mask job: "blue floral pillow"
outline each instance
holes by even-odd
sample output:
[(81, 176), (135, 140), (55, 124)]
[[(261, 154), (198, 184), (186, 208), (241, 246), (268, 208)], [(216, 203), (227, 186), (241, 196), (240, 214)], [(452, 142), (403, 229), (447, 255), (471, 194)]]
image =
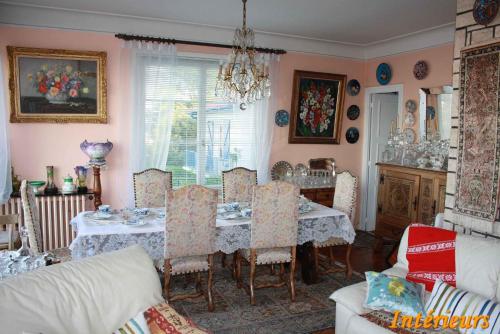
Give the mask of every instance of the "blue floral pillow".
[(370, 271), (365, 273), (368, 286), (366, 299), (363, 307), (375, 310), (382, 310), (393, 313), (399, 311), (404, 314), (416, 317), (418, 313), (425, 314), (422, 299), (424, 289), (423, 285), (411, 282), (399, 277), (392, 276), (388, 276), (384, 274)]

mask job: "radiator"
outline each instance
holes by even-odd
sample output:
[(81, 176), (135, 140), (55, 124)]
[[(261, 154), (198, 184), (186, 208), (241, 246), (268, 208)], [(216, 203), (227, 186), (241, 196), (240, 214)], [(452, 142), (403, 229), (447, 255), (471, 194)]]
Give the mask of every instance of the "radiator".
[[(75, 235), (70, 223), (71, 219), (81, 212), (90, 209), (92, 196), (88, 194), (76, 194), (73, 195), (37, 196), (36, 200), (40, 221), (42, 233), (43, 249), (45, 251), (57, 248), (69, 246)], [(21, 226), (24, 225), (24, 215), (20, 197), (12, 197), (8, 202), (0, 206), (0, 215), (5, 214), (17, 214), (21, 217), (20, 222)]]

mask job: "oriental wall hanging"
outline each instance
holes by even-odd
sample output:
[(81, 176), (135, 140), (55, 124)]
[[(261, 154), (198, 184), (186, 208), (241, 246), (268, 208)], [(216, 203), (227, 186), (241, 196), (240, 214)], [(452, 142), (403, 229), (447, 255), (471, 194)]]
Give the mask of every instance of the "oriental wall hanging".
[(42, 49), (7, 46), (10, 74), (9, 80), (11, 112), (10, 119), (11, 123), (26, 122), (52, 122), (63, 123), (67, 122), (82, 123), (107, 123), (106, 94), (106, 52), (84, 51), (75, 51), (52, 49)]
[(455, 211), (458, 222), (466, 227), (471, 227), (485, 231), (492, 230), (496, 214), (498, 201), (498, 182), (500, 159), (500, 112), (499, 108), (500, 78), (500, 41), (496, 43), (478, 47), (466, 49), (461, 52), (459, 111), (459, 139), (457, 165)]
[(289, 143), (333, 144), (339, 144), (340, 142), (343, 105), (346, 81), (346, 75), (302, 71), (296, 70), (294, 73), (292, 102), (290, 119), (289, 138)]

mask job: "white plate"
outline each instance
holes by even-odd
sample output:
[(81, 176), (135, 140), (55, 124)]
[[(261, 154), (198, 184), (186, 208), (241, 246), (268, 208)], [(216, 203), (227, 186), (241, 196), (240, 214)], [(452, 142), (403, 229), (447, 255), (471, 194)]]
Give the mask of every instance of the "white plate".
[(89, 219), (96, 220), (108, 220), (112, 218), (113, 216), (113, 215), (109, 213), (95, 212), (90, 212), (86, 214), (85, 213), (85, 217)]
[(127, 221), (123, 222), (124, 225), (132, 227), (140, 227), (145, 225), (149, 223), (148, 222), (144, 220), (139, 220), (135, 221)]

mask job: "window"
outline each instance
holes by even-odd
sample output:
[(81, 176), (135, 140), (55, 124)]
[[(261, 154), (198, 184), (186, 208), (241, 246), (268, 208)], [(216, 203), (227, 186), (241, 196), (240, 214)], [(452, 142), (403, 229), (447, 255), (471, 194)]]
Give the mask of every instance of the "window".
[(254, 150), (255, 124), (253, 107), (244, 111), (216, 97), (214, 92), (218, 70), (218, 59), (201, 59), (178, 57), (175, 66), (157, 62), (142, 62), (143, 75), (144, 115), (144, 143), (143, 150), (144, 166), (166, 169), (173, 172), (173, 186), (178, 187), (191, 184), (198, 184), (218, 188), (221, 184), (221, 171), (240, 166), (254, 168), (255, 155)]

